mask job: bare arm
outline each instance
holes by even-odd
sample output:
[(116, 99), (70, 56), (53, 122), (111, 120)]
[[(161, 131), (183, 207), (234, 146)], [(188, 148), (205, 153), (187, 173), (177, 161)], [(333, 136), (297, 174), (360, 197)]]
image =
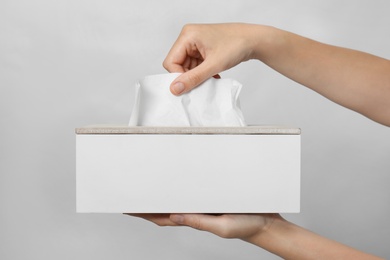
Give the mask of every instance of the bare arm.
[[(266, 26), (242, 24), (219, 24), (215, 25), (190, 25), (185, 27), (164, 62), (165, 69), (172, 72), (186, 72), (172, 84), (171, 90), (176, 95), (190, 90), (208, 78), (249, 59), (258, 59), (287, 77), (321, 94), (331, 100), (366, 116), (382, 124), (390, 126), (390, 61), (373, 55), (357, 51), (324, 44), (289, 32)], [(176, 91), (175, 84), (180, 86), (180, 91)]]
[(321, 236), (302, 228), (281, 218), (276, 218), (272, 225), (264, 231), (244, 240), (261, 247), (285, 259), (298, 259), (302, 260), (317, 259), (354, 259), (358, 260), (362, 259), (382, 259), (375, 256), (370, 255)]
[(285, 220), (278, 214), (225, 214), (218, 216), (199, 214), (128, 214), (130, 215), (144, 218), (160, 226), (188, 226), (200, 230), (210, 232), (223, 238), (237, 238), (253, 244), (262, 248), (285, 259), (300, 259), (298, 260), (314, 259), (318, 260), (325, 259), (354, 259), (359, 260), (382, 259), (375, 256), (367, 254), (329, 239), (320, 236)]
[(270, 30), (271, 38), (266, 44), (261, 44), (262, 39), (256, 40), (259, 42), (256, 46), (255, 57), (279, 72), (297, 82), (321, 94), (331, 100), (343, 106), (356, 111), (380, 123), (390, 126), (390, 61), (373, 55), (357, 51), (333, 46), (314, 41), (291, 33), (273, 28), (268, 28), (264, 30)]

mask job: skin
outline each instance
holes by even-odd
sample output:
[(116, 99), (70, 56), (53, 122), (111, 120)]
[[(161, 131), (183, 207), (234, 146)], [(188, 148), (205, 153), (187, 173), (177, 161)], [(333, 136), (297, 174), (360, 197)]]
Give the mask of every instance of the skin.
[(385, 125), (390, 126), (390, 61), (373, 55), (357, 51), (324, 44), (295, 34), (267, 26), (243, 24), (216, 24), (212, 25), (186, 25), (164, 61), (163, 66), (170, 72), (185, 72), (171, 84), (171, 93), (178, 95), (189, 91), (210, 77), (250, 59), (259, 60), (285, 76), (319, 93), (329, 99), (343, 106), (362, 114), (371, 119)]
[[(171, 85), (171, 92), (175, 95), (186, 93), (212, 76), (219, 77), (218, 73), (251, 59), (259, 60), (285, 76), (315, 91), (329, 99), (345, 107), (353, 110), (383, 125), (390, 126), (390, 61), (370, 54), (320, 43), (298, 35), (268, 26), (244, 24), (204, 24), (200, 25), (185, 25), (162, 65), (170, 72), (183, 72)], [(146, 219), (160, 226), (188, 226), (196, 229), (210, 232), (224, 238), (237, 238), (256, 245), (286, 259), (381, 259), (375, 256), (370, 255), (318, 235), (287, 221), (278, 214), (226, 214), (218, 215), (196, 214), (128, 214)]]

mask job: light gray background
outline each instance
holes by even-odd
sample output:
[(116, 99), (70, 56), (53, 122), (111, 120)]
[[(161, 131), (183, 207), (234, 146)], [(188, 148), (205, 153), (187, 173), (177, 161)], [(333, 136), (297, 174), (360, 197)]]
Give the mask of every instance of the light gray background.
[[(161, 63), (185, 23), (246, 22), (272, 25), (328, 43), (366, 51), (386, 58), (390, 58), (390, 2), (369, 0), (323, 1), (302, 0), (296, 1), (241, 1), (175, 1), (71, 0), (63, 1), (41, 0), (2, 0), (0, 4), (0, 222), (0, 259), (279, 259), (266, 251), (238, 240), (224, 240), (210, 234), (185, 228), (160, 228), (145, 221), (117, 214), (75, 214), (75, 127), (98, 123), (127, 124), (133, 102), (133, 83), (142, 76), (164, 72)], [(285, 124), (302, 127), (302, 205), (300, 214), (284, 215), (287, 219), (325, 236), (368, 252), (390, 258), (390, 188), (390, 129), (335, 104), (282, 76), (256, 61), (250, 61), (226, 72), (221, 76), (235, 78), (244, 85), (241, 97), (243, 111), (249, 124)]]

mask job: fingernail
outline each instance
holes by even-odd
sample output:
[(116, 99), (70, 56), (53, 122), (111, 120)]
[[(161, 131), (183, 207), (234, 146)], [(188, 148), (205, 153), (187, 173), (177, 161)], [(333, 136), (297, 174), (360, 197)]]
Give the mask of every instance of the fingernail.
[(184, 216), (182, 215), (174, 214), (176, 215), (171, 215), (171, 220), (176, 223), (179, 224), (183, 224), (184, 222)]
[(180, 82), (176, 82), (172, 87), (172, 92), (173, 90), (174, 94), (178, 95), (182, 93), (183, 92), (185, 88), (184, 84)]

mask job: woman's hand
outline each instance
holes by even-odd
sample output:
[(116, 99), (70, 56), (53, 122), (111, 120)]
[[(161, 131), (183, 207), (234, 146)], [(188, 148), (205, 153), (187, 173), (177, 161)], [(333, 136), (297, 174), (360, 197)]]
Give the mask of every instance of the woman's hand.
[(184, 26), (178, 38), (171, 49), (162, 65), (170, 72), (179, 72), (183, 74), (174, 81), (171, 86), (171, 93), (178, 95), (189, 91), (209, 78), (225, 70), (229, 69), (242, 62), (254, 58), (253, 52), (255, 45), (253, 36), (255, 28), (258, 31), (261, 26), (257, 25), (241, 24), (203, 24), (199, 25), (188, 25)]
[(244, 61), (251, 59), (257, 59), (287, 77), (321, 94), (331, 100), (366, 116), (384, 125), (390, 126), (390, 60), (385, 59), (361, 52), (320, 43), (292, 33), (275, 28), (261, 25), (241, 24), (202, 24), (200, 25), (186, 25), (164, 61), (163, 65), (170, 72), (179, 72), (184, 73), (171, 83), (171, 93), (178, 95), (189, 91), (207, 79)]
[(207, 231), (217, 235), (223, 238), (238, 238), (258, 246), (285, 259), (356, 259), (360, 260), (375, 259), (381, 259), (375, 256), (370, 255), (315, 234), (283, 219), (279, 214), (226, 214), (220, 215), (198, 214), (126, 214), (133, 216), (140, 217), (155, 223), (160, 226), (188, 226), (198, 230)]
[(200, 214), (127, 214), (129, 215), (143, 218), (152, 222), (160, 226), (188, 226), (198, 230), (207, 231), (224, 238), (237, 238), (245, 240), (249, 240), (266, 230), (271, 226), (275, 219), (283, 220), (279, 214), (224, 214), (220, 215)]

